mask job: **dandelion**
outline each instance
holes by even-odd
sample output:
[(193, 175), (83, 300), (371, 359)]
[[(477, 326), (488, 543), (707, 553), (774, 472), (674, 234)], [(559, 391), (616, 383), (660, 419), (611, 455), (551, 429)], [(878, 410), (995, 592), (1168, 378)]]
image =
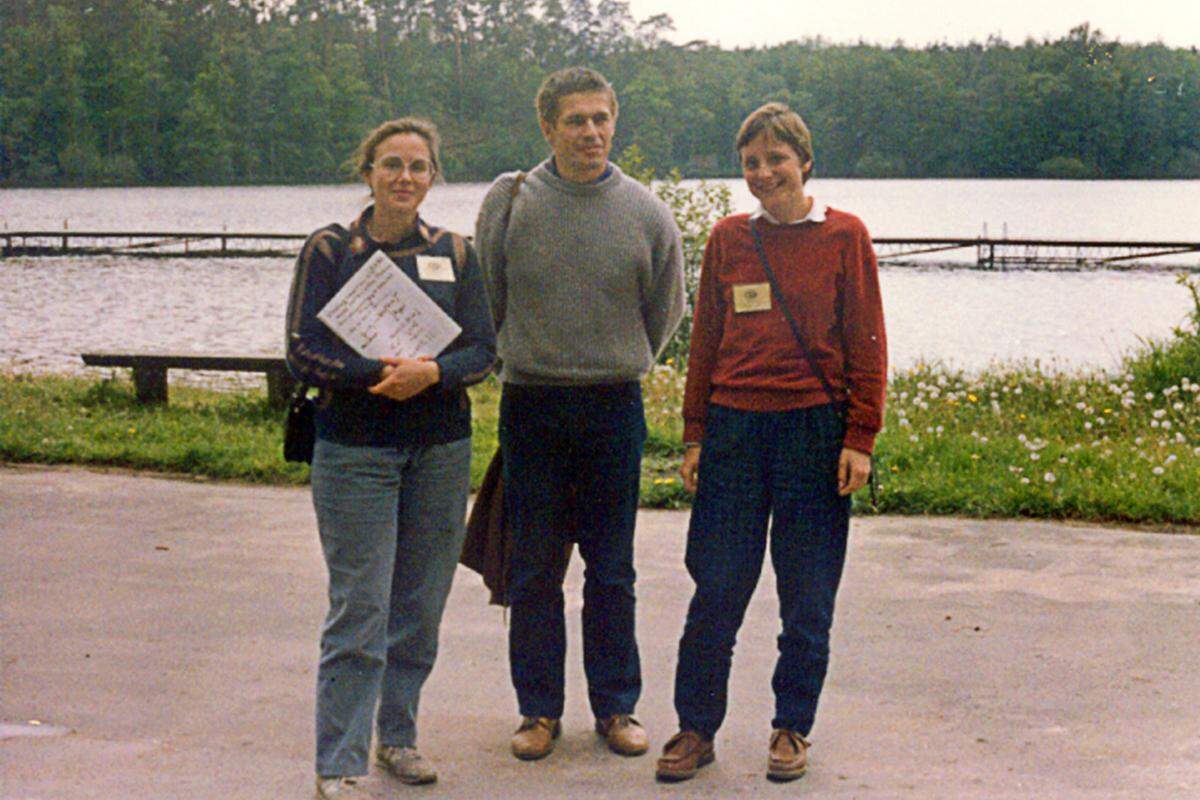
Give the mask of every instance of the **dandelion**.
[(1018, 414), (1018, 419), (1023, 421), (1027, 419), (1027, 415), (1023, 413), (1019, 413), (1021, 414)]
[(1046, 483), (1052, 483), (1056, 482), (1056, 477), (1053, 472), (1048, 471), (1044, 474), (1043, 478)]
[(969, 401), (969, 402), (974, 403), (978, 402), (978, 397), (974, 394), (969, 393), (967, 396)]

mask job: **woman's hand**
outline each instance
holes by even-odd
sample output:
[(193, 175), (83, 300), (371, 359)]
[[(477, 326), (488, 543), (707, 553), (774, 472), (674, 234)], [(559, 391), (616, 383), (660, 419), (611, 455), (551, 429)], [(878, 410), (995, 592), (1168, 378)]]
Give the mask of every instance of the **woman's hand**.
[(695, 494), (697, 486), (698, 466), (700, 458), (701, 447), (698, 443), (687, 446), (679, 472), (685, 489), (690, 494)]
[(440, 381), (440, 369), (436, 361), (428, 358), (408, 359), (383, 358), (385, 364), (380, 382), (367, 389), (370, 393), (385, 396), (396, 401), (405, 401)]
[(842, 496), (849, 495), (865, 486), (870, 475), (871, 467), (871, 460), (869, 455), (849, 448), (843, 448), (839, 457), (838, 472), (838, 493)]

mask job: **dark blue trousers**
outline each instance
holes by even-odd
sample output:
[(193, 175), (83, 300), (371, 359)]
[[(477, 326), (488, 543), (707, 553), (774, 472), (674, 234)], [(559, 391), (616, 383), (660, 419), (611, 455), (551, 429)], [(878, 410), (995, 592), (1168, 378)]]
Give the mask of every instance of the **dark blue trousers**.
[(633, 546), (642, 453), (646, 430), (639, 383), (560, 387), (505, 384), (501, 396), (499, 434), (503, 459), (506, 512), (512, 544), (508, 581), (510, 611), (509, 648), (511, 673), (522, 716), (559, 718), (564, 708), (564, 666), (566, 646), (561, 555), (568, 542), (575, 542), (585, 563), (582, 618), (583, 654), (591, 707), (597, 718), (633, 711), (641, 691), (640, 661), (636, 642)]
[(848, 531), (850, 500), (837, 494), (836, 470), (845, 428), (832, 405), (780, 412), (750, 412), (710, 405), (699, 467), (698, 488), (688, 531), (686, 566), (696, 585), (680, 644), (675, 686), (675, 705), (681, 727), (713, 738), (723, 721), (727, 706), (727, 686), (736, 636), (759, 577), (767, 545), (770, 519), (770, 552), (776, 576), (782, 628), (778, 641), (779, 655), (772, 681), (776, 702), (772, 728), (788, 728), (807, 736), (812, 726), (829, 659), (829, 637), (837, 589), (843, 569)]

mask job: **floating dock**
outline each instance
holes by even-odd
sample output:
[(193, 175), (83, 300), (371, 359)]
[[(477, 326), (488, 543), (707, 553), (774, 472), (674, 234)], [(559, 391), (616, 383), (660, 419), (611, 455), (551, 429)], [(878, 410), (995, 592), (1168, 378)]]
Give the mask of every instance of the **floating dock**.
[[(987, 270), (1032, 269), (1045, 270), (1156, 269), (1200, 271), (1200, 242), (1153, 242), (1029, 239), (877, 237), (873, 240), (880, 264), (895, 266), (933, 266)], [(4, 257), (55, 256), (115, 256), (144, 258), (295, 257), (306, 238), (305, 234), (280, 233), (0, 231), (0, 254)]]

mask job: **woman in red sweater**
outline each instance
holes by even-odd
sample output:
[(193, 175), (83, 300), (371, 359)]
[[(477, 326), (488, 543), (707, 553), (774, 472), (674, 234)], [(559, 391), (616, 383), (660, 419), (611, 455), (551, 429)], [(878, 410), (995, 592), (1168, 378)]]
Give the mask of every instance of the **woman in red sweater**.
[(804, 190), (813, 165), (812, 139), (801, 117), (780, 103), (769, 103), (754, 111), (743, 123), (735, 140), (748, 188), (761, 204), (756, 213), (732, 215), (716, 223), (706, 247), (694, 320), (683, 411), (686, 452), (680, 471), (687, 491), (696, 493), (688, 534), (686, 565), (696, 585), (681, 640), (674, 695), (680, 730), (665, 746), (656, 771), (661, 780), (685, 780), (714, 758), (713, 739), (726, 711), (726, 693), (734, 642), (760, 573), (769, 537), (782, 621), (778, 662), (771, 682), (776, 698), (766, 777), (790, 781), (805, 773), (809, 734), (827, 667), (834, 601), (845, 558), (851, 494), (867, 483), (874, 439), (881, 427), (886, 379), (886, 346), (876, 262), (869, 234), (857, 216), (818, 205)]

